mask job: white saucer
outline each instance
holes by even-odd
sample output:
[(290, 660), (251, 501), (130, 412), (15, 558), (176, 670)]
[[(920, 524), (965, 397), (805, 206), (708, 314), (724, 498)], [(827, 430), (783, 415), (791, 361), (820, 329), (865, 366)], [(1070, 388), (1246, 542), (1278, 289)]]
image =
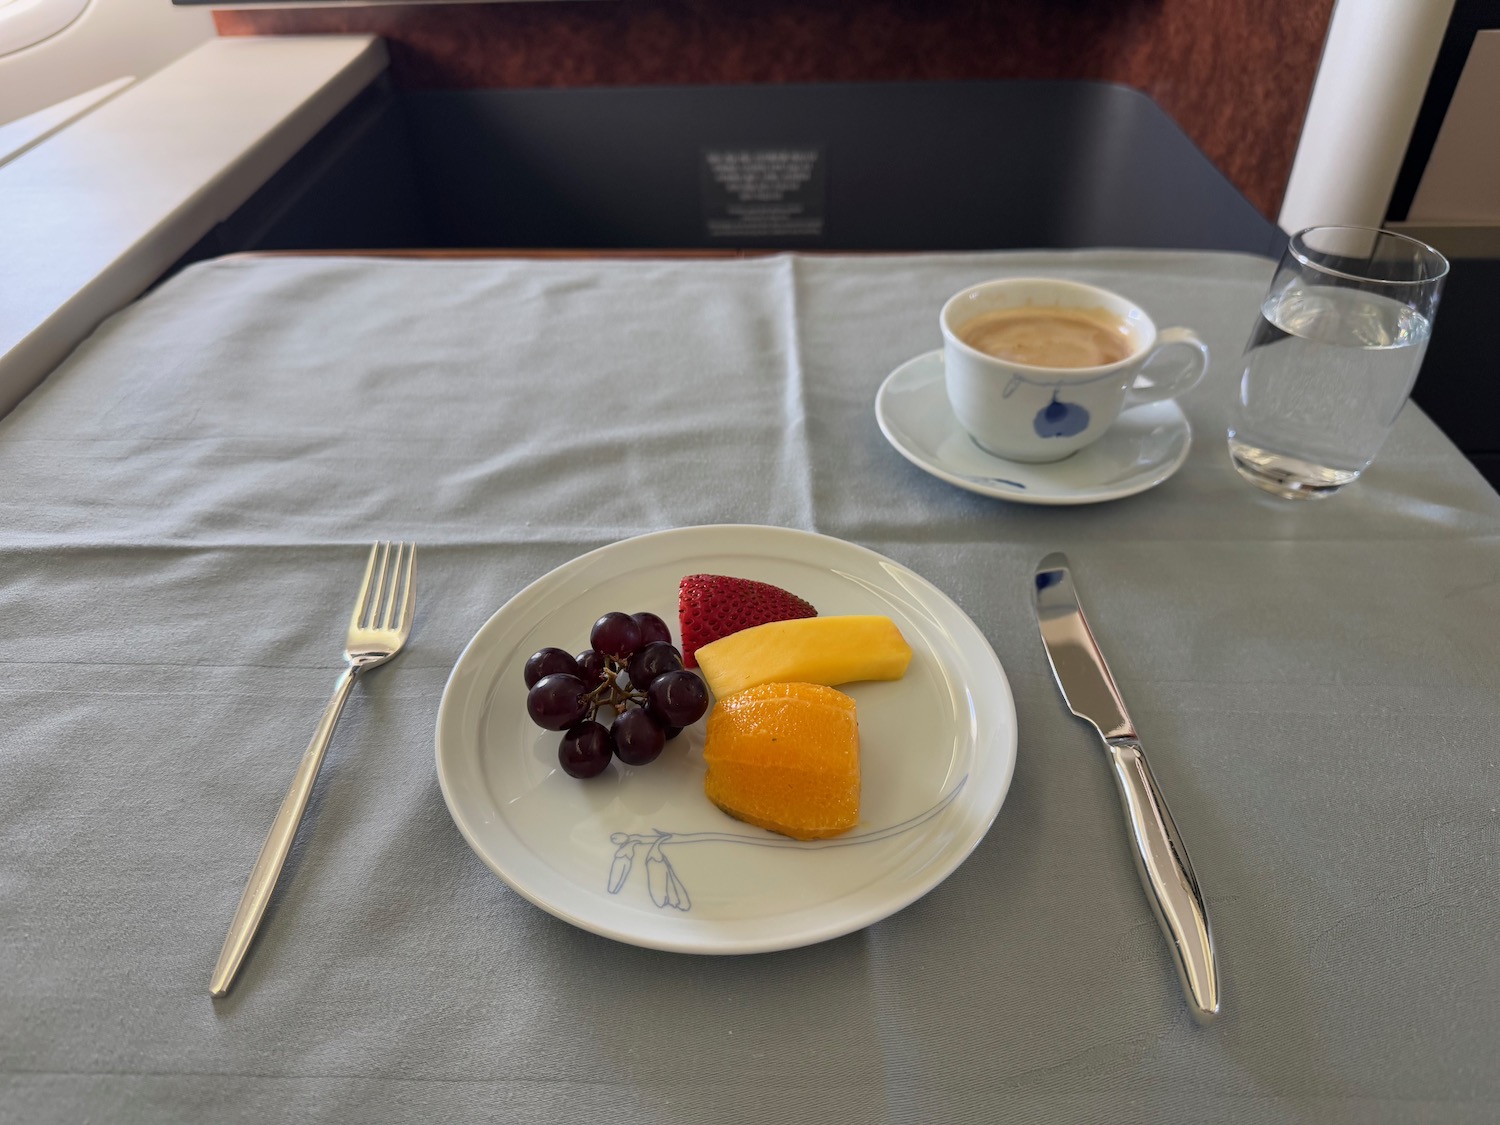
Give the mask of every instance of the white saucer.
[(898, 367), (883, 383), (876, 396), (875, 413), (882, 432), (899, 453), (921, 469), (962, 489), (1015, 502), (1043, 505), (1077, 505), (1124, 498), (1152, 488), (1172, 476), (1184, 462), (1191, 446), (1191, 427), (1175, 401), (1144, 404), (1126, 410), (1101, 439), (1061, 461), (1039, 464), (1014, 462), (994, 456), (977, 446), (955, 419), (946, 394), (942, 350), (936, 350), (917, 357)]

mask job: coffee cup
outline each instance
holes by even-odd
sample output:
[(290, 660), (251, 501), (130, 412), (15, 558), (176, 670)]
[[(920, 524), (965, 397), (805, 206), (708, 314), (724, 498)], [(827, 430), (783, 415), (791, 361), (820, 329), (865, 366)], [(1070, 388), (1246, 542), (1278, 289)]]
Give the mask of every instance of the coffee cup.
[[(1179, 327), (1158, 330), (1144, 310), (1117, 293), (1091, 285), (1059, 279), (1013, 278), (984, 282), (961, 291), (944, 303), (940, 316), (948, 399), (960, 424), (981, 448), (1004, 459), (1033, 463), (1058, 461), (1098, 440), (1128, 406), (1174, 398), (1198, 383), (1209, 363), (1209, 349), (1191, 330)], [(1162, 354), (1170, 349), (1187, 353), (1178, 364)]]

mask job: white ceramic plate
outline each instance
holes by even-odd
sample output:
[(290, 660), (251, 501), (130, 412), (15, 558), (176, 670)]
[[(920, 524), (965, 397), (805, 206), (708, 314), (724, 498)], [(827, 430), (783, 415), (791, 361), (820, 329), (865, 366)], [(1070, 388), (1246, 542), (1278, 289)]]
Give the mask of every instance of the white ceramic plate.
[(944, 383), (943, 353), (939, 350), (921, 355), (897, 368), (883, 383), (876, 396), (876, 416), (882, 432), (897, 451), (926, 472), (966, 490), (1019, 503), (1046, 505), (1077, 505), (1119, 499), (1145, 491), (1167, 480), (1184, 463), (1191, 445), (1191, 427), (1178, 405), (1171, 400), (1128, 408), (1099, 440), (1061, 461), (1044, 464), (1028, 464), (1001, 459), (981, 449), (960, 426), (950, 406)]
[[(580, 927), (632, 945), (718, 955), (800, 947), (860, 929), (904, 907), (940, 883), (977, 846), (998, 812), (1012, 777), (1016, 748), (1015, 710), (1007, 679), (989, 643), (963, 612), (925, 579), (874, 552), (825, 536), (773, 527), (711, 526), (661, 532), (626, 540), (579, 557), (532, 583), (497, 611), (464, 649), (443, 691), (436, 731), (436, 771), (453, 820), (476, 853), (514, 889), (545, 910)], [(879, 613), (891, 616), (915, 651), (904, 680), (845, 686), (857, 702), (861, 735), (862, 797), (860, 824), (843, 838), (797, 842), (731, 819), (703, 796), (702, 722), (685, 731), (648, 767), (625, 767), (617, 760), (600, 776), (583, 782), (564, 775), (556, 761), (559, 734), (535, 728), (525, 712), (524, 661), (548, 644), (580, 652), (597, 617), (611, 610), (656, 612), (676, 630), (677, 581), (691, 573), (720, 573), (772, 582), (810, 600), (823, 615)]]

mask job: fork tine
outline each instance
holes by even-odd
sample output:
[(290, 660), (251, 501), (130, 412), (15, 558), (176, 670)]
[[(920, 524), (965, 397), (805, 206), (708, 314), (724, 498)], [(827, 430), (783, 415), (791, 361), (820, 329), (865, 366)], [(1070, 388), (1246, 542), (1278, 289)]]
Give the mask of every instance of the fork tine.
[(395, 558), (391, 568), (389, 589), (383, 586), (383, 593), (384, 613), (378, 628), (385, 630), (390, 630), (396, 603), (396, 591), (401, 575), (401, 566), (406, 545), (404, 541), (397, 544)]
[(415, 554), (416, 545), (413, 541), (409, 547), (407, 558), (407, 567), (405, 583), (402, 592), (400, 614), (398, 628), (401, 633), (406, 634), (410, 630), (414, 615), (414, 588)]
[(375, 562), (380, 545), (377, 540), (372, 546), (365, 570), (359, 595), (353, 612), (351, 616), (351, 629), (360, 627), (371, 594), (371, 580), (373, 575)]
[(389, 595), (386, 589), (386, 578), (392, 545), (390, 541), (385, 541), (382, 546), (378, 571), (373, 586), (374, 597), (370, 608), (368, 620), (368, 627), (375, 628), (380, 616), (382, 603), (388, 600)]

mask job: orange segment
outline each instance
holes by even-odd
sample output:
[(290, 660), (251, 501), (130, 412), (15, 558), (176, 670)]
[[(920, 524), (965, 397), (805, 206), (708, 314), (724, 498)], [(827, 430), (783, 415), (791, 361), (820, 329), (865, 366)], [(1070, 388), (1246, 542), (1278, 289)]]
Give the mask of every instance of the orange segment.
[(809, 683), (767, 683), (719, 699), (708, 718), (704, 754), (708, 769), (704, 786), (708, 798), (730, 815), (754, 825), (801, 840), (836, 836), (857, 824), (860, 798), (859, 739), (854, 699), (832, 688)]

